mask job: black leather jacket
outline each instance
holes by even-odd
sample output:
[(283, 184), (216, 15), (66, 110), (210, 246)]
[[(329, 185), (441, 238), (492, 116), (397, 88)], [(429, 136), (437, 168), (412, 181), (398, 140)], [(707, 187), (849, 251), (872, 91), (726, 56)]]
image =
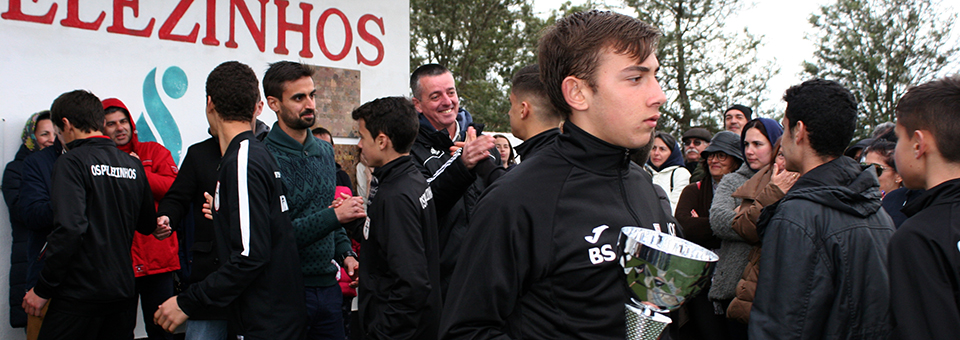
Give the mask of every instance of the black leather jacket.
[(871, 168), (864, 170), (850, 157), (841, 157), (805, 173), (778, 203), (769, 206), (763, 210), (758, 226), (763, 242), (756, 296), (750, 317), (749, 334), (751, 339), (885, 339), (891, 331), (890, 296), (887, 267), (887, 244), (894, 231), (892, 220), (881, 208), (881, 196), (875, 171)]

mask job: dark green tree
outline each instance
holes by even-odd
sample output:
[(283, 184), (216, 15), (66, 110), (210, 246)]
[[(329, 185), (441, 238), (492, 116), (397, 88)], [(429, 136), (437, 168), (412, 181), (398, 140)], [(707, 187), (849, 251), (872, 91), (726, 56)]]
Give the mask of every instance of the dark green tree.
[(636, 11), (638, 18), (659, 28), (663, 34), (659, 44), (657, 55), (661, 66), (660, 74), (661, 84), (667, 96), (667, 101), (661, 108), (662, 117), (658, 129), (679, 136), (690, 127), (703, 126), (713, 131), (721, 130), (723, 111), (732, 104), (742, 104), (753, 107), (756, 114), (770, 115), (757, 109), (766, 97), (768, 80), (780, 71), (771, 61), (761, 62), (756, 53), (762, 46), (762, 38), (754, 35), (745, 30), (737, 34), (726, 29), (726, 19), (736, 14), (742, 7), (740, 0), (623, 0), (626, 6)]
[(808, 20), (818, 31), (808, 38), (815, 42), (816, 48), (813, 61), (804, 63), (804, 72), (809, 75), (838, 81), (852, 91), (860, 105), (857, 138), (867, 138), (877, 124), (895, 119), (895, 104), (909, 86), (918, 84), (935, 77), (955, 59), (958, 50), (956, 41), (950, 39), (950, 30), (956, 19), (956, 13), (945, 12), (945, 7), (935, 0), (839, 0), (831, 5), (821, 6), (818, 14), (812, 14)]
[(569, 1), (543, 19), (534, 12), (530, 0), (480, 0), (463, 2), (432, 0), (410, 0), (411, 50), (410, 64), (411, 70), (425, 63), (440, 63), (451, 70), (457, 83), (462, 106), (471, 112), (477, 122), (485, 123), (487, 131), (509, 131), (509, 119), (507, 115), (509, 108), (509, 82), (513, 74), (522, 67), (536, 62), (536, 46), (542, 30), (566, 14), (586, 10), (598, 5), (592, 2), (575, 6)]
[(411, 56), (411, 70), (425, 63), (439, 63), (450, 69), (454, 75), (457, 84), (462, 106), (470, 111), (476, 121), (487, 124), (487, 130), (509, 131), (509, 122), (506, 114), (509, 109), (509, 101), (506, 92), (508, 82), (514, 71), (525, 65), (535, 62), (535, 47), (539, 32), (544, 26), (544, 21), (535, 16), (528, 0), (484, 0), (468, 1), (410, 0)]

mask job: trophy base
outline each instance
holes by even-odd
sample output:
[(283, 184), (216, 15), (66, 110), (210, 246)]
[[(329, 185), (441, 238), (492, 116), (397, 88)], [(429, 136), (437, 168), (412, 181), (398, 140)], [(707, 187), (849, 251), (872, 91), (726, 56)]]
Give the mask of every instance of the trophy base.
[(658, 312), (654, 307), (633, 300), (629, 303), (625, 304), (626, 322), (626, 340), (654, 340), (658, 339), (667, 325), (672, 323), (672, 319)]

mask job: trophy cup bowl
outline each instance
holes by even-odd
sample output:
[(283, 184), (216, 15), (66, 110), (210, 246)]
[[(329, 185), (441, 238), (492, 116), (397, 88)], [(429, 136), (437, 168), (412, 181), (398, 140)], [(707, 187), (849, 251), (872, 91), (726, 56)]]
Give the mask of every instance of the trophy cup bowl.
[(670, 321), (668, 317), (656, 313), (670, 311), (678, 308), (688, 299), (696, 295), (709, 280), (719, 258), (715, 253), (692, 242), (667, 234), (653, 230), (636, 227), (622, 227), (618, 245), (621, 264), (625, 271), (628, 285), (636, 294), (640, 301), (652, 303), (655, 307), (634, 300), (626, 305), (628, 339), (655, 339)]

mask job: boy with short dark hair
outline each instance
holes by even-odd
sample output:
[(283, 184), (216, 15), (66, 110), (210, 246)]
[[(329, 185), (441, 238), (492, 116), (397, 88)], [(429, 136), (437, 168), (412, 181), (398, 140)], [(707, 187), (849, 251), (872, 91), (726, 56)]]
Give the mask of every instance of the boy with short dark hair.
[(302, 339), (306, 326), (306, 309), (300, 263), (290, 219), (287, 215), (288, 205), (283, 192), (282, 176), (274, 159), (264, 145), (257, 140), (251, 129), (262, 107), (256, 75), (249, 66), (232, 60), (219, 65), (208, 75), (206, 87), (207, 98), (206, 115), (211, 130), (216, 132), (222, 156), (212, 207), (217, 252), (222, 265), (203, 280), (191, 285), (179, 295), (172, 297), (162, 304), (154, 315), (154, 321), (171, 333), (192, 314), (210, 307), (229, 307), (231, 328), (236, 330), (247, 339)]
[(910, 217), (901, 226), (890, 240), (888, 262), (890, 274), (891, 302), (895, 336), (901, 339), (954, 339), (960, 332), (960, 239), (960, 135), (960, 76), (955, 75), (910, 88), (896, 106), (897, 121), (895, 130), (898, 140), (894, 156), (903, 184), (909, 189), (927, 189), (923, 194), (904, 205), (901, 211)]
[(148, 235), (156, 231), (153, 197), (141, 163), (118, 149), (114, 142), (100, 132), (104, 119), (104, 111), (99, 99), (89, 91), (77, 90), (60, 95), (51, 105), (51, 119), (61, 134), (61, 140), (69, 151), (58, 158), (51, 173), (50, 207), (53, 213), (54, 230), (47, 236), (47, 245), (42, 254), (45, 260), (37, 285), (24, 296), (23, 306), (28, 314), (38, 316), (49, 298), (53, 298), (38, 335), (38, 339), (122, 339), (132, 334), (136, 321), (135, 285), (130, 251), (135, 231)]
[(401, 97), (386, 97), (367, 103), (353, 111), (352, 116), (359, 124), (361, 160), (365, 165), (376, 168), (373, 174), (380, 182), (376, 194), (371, 194), (368, 211), (369, 225), (364, 227), (360, 253), (359, 310), (363, 337), (373, 339), (436, 339), (441, 307), (438, 232), (432, 192), (409, 154), (419, 128), (417, 112), (411, 102)]

